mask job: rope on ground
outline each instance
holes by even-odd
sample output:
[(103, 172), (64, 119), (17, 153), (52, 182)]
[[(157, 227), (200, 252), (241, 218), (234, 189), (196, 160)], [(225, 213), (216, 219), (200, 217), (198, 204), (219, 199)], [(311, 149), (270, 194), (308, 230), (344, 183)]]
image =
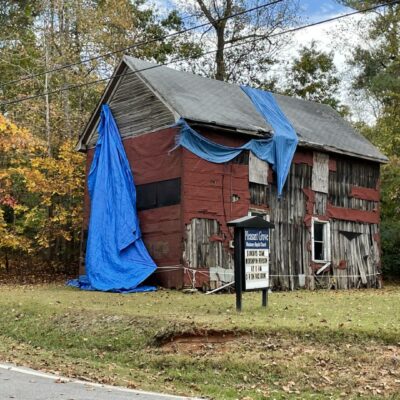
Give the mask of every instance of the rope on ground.
[[(171, 272), (180, 270), (184, 270), (185, 274), (187, 272), (192, 285), (196, 283), (196, 274), (200, 274), (209, 277), (209, 272), (204, 272), (206, 271), (183, 266), (181, 263), (176, 265), (167, 266), (163, 266), (157, 267), (156, 273), (167, 272)], [(302, 274), (270, 274), (269, 277), (271, 278), (278, 277), (276, 278), (293, 277), (297, 277)], [(333, 278), (361, 278), (361, 275), (326, 275), (326, 277)], [(363, 275), (366, 277), (376, 277), (382, 274), (378, 272), (376, 273)], [(226, 270), (228, 271), (224, 271), (224, 274), (233, 276), (235, 272)], [(220, 289), (226, 286), (233, 284), (233, 280), (225, 285), (217, 289)], [(190, 277), (189, 271), (192, 275)], [(210, 291), (206, 294), (211, 293)], [(322, 275), (319, 277), (323, 277)]]

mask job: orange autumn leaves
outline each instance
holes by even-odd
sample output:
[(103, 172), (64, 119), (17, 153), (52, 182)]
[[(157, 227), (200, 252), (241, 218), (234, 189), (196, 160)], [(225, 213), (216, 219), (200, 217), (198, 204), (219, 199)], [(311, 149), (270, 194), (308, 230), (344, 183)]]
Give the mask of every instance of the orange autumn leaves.
[(81, 212), (84, 183), (84, 160), (82, 155), (74, 151), (74, 144), (69, 140), (64, 141), (55, 156), (49, 156), (45, 144), (31, 134), (28, 130), (18, 127), (0, 114), (0, 258), (2, 253), (28, 253), (33, 256), (39, 256), (43, 251), (57, 245), (59, 248), (61, 242), (77, 239), (81, 228)]

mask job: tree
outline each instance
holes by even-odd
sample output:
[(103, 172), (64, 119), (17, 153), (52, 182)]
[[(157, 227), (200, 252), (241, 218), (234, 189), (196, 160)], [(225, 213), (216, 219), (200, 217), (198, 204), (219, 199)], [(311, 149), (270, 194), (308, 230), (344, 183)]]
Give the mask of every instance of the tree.
[[(367, 45), (359, 45), (353, 51), (353, 59), (349, 62), (357, 72), (353, 81), (353, 90), (363, 95), (372, 97), (380, 106), (377, 118), (377, 126), (381, 127), (381, 133), (374, 139), (379, 140), (378, 145), (389, 154), (400, 155), (400, 137), (399, 133), (400, 123), (400, 4), (391, 4), (375, 12), (369, 23), (368, 31), (363, 35), (368, 37)], [(341, 2), (352, 7), (359, 9), (386, 2), (372, 0), (363, 1), (351, 0), (342, 0)]]
[(310, 46), (301, 48), (298, 57), (294, 59), (291, 68), (287, 83), (286, 94), (330, 105), (342, 113), (346, 113), (346, 108), (340, 104), (338, 97), (339, 85), (340, 81), (337, 75), (337, 71), (334, 62), (332, 52), (328, 53), (317, 49), (316, 41), (312, 41)]
[(14, 180), (15, 176), (11, 172), (15, 165), (16, 159), (21, 166), (28, 164), (30, 156), (34, 154), (39, 143), (27, 130), (19, 128), (1, 115), (0, 116), (0, 250), (4, 255), (5, 267), (9, 271), (10, 253), (18, 251), (27, 252), (30, 250), (30, 240), (25, 237), (18, 220), (20, 213), (24, 209), (19, 203), (17, 199), (18, 191), (18, 182)]
[(48, 155), (45, 143), (35, 138), (28, 130), (19, 128), (0, 114), (0, 154), (1, 158), (0, 169), (0, 253), (8, 270), (12, 259), (17, 259), (20, 265), (26, 265), (20, 255), (30, 254), (31, 264), (41, 264), (44, 260), (51, 268), (61, 264), (66, 268), (77, 260), (79, 249), (79, 238), (82, 222), (82, 206), (84, 186), (84, 156), (74, 151), (74, 143), (67, 140), (53, 157)]
[[(123, 53), (117, 49), (132, 47), (127, 53), (139, 57), (164, 62), (169, 55), (180, 54), (183, 43), (174, 37), (169, 40), (153, 40), (180, 28), (181, 22), (175, 11), (160, 19), (154, 8), (148, 5), (142, 0), (49, 0), (29, 2), (25, 0), (14, 1), (8, 0), (0, 6), (0, 21), (7, 21), (8, 30), (0, 28), (0, 43), (5, 43), (0, 49), (0, 70), (3, 82), (0, 93), (1, 100), (5, 101), (34, 94), (65, 89), (61, 92), (10, 105), (1, 110), (17, 123), (26, 126), (35, 135), (47, 141), (50, 152), (55, 151), (66, 140), (76, 138), (89, 116), (107, 82), (100, 82), (83, 88), (73, 89), (67, 88), (110, 76)], [(72, 67), (46, 74), (43, 72), (71, 63), (78, 63)], [(8, 85), (6, 81), (14, 81), (32, 74), (42, 74), (32, 79), (28, 79)], [(105, 53), (112, 53), (105, 57), (96, 57)], [(82, 59), (92, 59), (79, 65)]]
[[(201, 34), (197, 32), (194, 35), (194, 40), (199, 41), (209, 51), (216, 49), (215, 56), (204, 57), (201, 63), (197, 62), (195, 66), (189, 62), (193, 70), (220, 80), (242, 83), (257, 79), (264, 74), (275, 61), (276, 55), (289, 40), (288, 36), (272, 36), (276, 33), (293, 23), (296, 19), (297, 0), (287, 0), (230, 18), (231, 16), (266, 3), (256, 0), (197, 0), (188, 7), (187, 3), (183, 5), (187, 13), (194, 16), (196, 25), (200, 22), (210, 23), (209, 27), (205, 28)], [(193, 24), (193, 20), (189, 20), (188, 25)]]
[(368, 38), (368, 46), (358, 46), (354, 49), (351, 64), (358, 72), (353, 80), (353, 91), (372, 98), (380, 105), (374, 126), (363, 126), (362, 132), (389, 157), (389, 163), (383, 166), (381, 191), (382, 195), (382, 244), (384, 269), (387, 273), (400, 275), (400, 150), (400, 4), (390, 4), (389, 0), (383, 1), (369, 0), (365, 1), (355, 0), (344, 0), (340, 2), (350, 6), (359, 9), (387, 2), (387, 6), (376, 11), (369, 21), (369, 28), (364, 37)]

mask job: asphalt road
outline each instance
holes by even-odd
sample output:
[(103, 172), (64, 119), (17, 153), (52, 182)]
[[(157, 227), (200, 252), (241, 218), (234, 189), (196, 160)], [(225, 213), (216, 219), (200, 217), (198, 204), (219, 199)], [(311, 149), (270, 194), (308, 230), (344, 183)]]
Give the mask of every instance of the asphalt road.
[(146, 392), (90, 383), (79, 381), (39, 372), (25, 368), (17, 367), (5, 364), (0, 364), (0, 400), (7, 400), (11, 399), (22, 400), (116, 400), (188, 400), (191, 398), (185, 397), (173, 396), (162, 394)]

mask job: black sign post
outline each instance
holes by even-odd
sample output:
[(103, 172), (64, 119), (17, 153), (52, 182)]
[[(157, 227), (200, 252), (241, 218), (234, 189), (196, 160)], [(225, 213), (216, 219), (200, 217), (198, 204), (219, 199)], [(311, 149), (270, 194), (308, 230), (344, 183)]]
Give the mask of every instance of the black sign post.
[(243, 280), (242, 272), (241, 268), (237, 267), (238, 266), (243, 265), (243, 258), (244, 254), (243, 245), (243, 229), (235, 229), (234, 234), (234, 277), (235, 281), (236, 303), (236, 310), (241, 312), (242, 306), (242, 295), (243, 285), (242, 278)]
[(263, 307), (267, 307), (268, 301), (268, 290), (266, 289), (262, 289), (262, 305)]
[(262, 306), (266, 308), (268, 300), (269, 276), (269, 232), (270, 228), (275, 228), (273, 224), (257, 216), (248, 216), (228, 222), (228, 226), (234, 226), (234, 271), (236, 299), (236, 307), (237, 311), (241, 311), (242, 307), (242, 291), (262, 290)]

